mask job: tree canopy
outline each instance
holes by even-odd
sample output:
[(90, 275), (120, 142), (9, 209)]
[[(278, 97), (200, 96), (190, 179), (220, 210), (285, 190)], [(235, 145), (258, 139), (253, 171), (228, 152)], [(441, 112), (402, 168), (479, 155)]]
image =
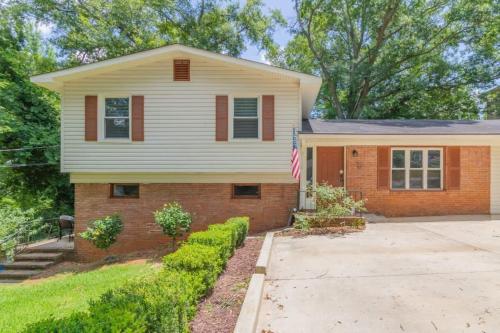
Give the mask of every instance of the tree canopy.
[(293, 38), (286, 47), (272, 62), (296, 69), (320, 74), (324, 80), (317, 106), (326, 118), (439, 118), (445, 119), (478, 118), (479, 109), (472, 93), (473, 89), (492, 85), (499, 76), (499, 28), (498, 9), (492, 0), (408, 0), (293, 0), (298, 20), (291, 27)]

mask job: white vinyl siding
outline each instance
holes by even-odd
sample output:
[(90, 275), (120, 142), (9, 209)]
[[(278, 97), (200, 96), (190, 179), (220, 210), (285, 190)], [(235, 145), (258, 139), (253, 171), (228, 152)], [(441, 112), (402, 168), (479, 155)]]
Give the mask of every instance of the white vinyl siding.
[[(66, 82), (63, 91), (63, 120), (62, 133), (63, 145), (62, 172), (282, 172), (290, 172), (291, 129), (299, 126), (300, 104), (299, 80), (202, 58), (189, 56), (191, 60), (191, 82), (172, 81), (172, 59), (182, 54), (166, 56), (148, 63)], [(98, 95), (102, 93), (123, 96), (144, 95), (144, 142), (84, 142), (84, 95)], [(250, 96), (275, 95), (275, 141), (242, 140), (215, 142), (215, 95), (240, 96), (241, 91)]]
[(491, 146), (491, 194), (490, 192), (491, 198), (491, 214), (500, 214), (500, 146)]

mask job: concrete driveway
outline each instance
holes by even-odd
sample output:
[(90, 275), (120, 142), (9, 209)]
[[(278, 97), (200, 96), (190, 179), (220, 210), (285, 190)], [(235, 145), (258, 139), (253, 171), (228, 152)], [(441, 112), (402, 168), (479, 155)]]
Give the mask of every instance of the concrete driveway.
[(369, 224), (364, 232), (337, 237), (333, 236), (309, 236), (305, 238), (278, 237), (274, 240), (269, 269), (264, 288), (257, 332), (352, 332), (500, 332), (500, 221), (455, 221), (449, 222), (389, 223)]

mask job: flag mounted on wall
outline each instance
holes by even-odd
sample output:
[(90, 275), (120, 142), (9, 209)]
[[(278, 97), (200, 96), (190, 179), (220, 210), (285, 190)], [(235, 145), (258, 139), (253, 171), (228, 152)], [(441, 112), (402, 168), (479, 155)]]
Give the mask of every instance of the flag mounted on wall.
[(297, 143), (297, 139), (296, 130), (294, 127), (293, 131), (292, 144), (291, 166), (292, 171), (292, 175), (295, 179), (299, 180), (300, 178), (300, 161), (298, 148)]

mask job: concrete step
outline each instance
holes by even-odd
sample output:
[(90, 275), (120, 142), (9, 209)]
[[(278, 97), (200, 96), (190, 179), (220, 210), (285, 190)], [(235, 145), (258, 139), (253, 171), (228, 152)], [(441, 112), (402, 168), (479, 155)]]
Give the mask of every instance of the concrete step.
[(27, 279), (31, 277), (40, 273), (42, 271), (38, 270), (4, 270), (0, 271), (0, 281), (3, 280), (22, 280)]
[(50, 266), (55, 264), (55, 261), (49, 260), (51, 261), (26, 261), (22, 260), (24, 261), (17, 261), (10, 263), (0, 263), (0, 267), (2, 267), (6, 270), (11, 270), (28, 269), (32, 270), (39, 269), (44, 269), (49, 267)]
[(32, 253), (22, 253), (15, 256), (14, 259), (16, 261), (52, 261), (57, 262), (55, 261), (61, 260), (64, 254), (60, 252), (54, 253), (48, 253), (34, 252)]

